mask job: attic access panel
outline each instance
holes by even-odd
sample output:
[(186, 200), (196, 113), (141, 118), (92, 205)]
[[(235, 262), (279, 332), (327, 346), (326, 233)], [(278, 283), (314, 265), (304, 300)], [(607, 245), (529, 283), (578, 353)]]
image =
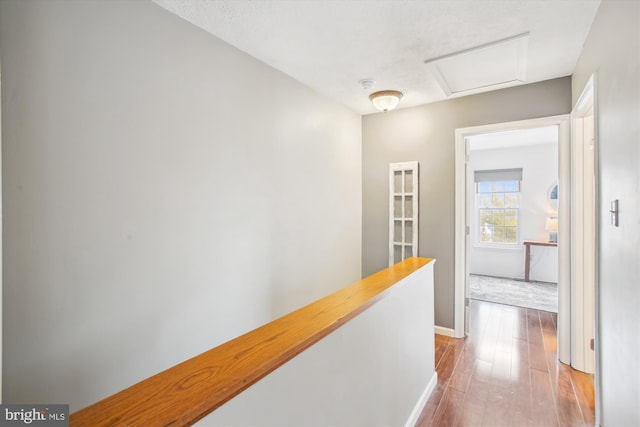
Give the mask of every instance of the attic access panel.
[(526, 78), (527, 51), (529, 40), (529, 33), (519, 35), (487, 44), (425, 61), (431, 72), (446, 96), (483, 89), (489, 87), (496, 86), (496, 88), (518, 82), (524, 82)]

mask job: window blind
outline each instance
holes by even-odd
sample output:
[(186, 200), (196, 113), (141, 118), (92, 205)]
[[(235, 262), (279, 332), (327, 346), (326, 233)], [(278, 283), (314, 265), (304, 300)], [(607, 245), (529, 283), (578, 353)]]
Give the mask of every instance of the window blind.
[(522, 181), (522, 168), (514, 168), (512, 169), (484, 170), (478, 170), (474, 171), (474, 180), (476, 183), (481, 182), (508, 181)]

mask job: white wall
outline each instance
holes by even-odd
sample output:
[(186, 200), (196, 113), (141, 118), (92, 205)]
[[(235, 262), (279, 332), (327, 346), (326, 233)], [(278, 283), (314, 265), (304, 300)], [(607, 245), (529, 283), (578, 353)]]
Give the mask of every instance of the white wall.
[[(596, 72), (596, 143), (598, 147), (599, 187), (600, 202), (598, 207), (599, 307), (598, 319), (600, 336), (596, 340), (601, 359), (601, 375), (596, 378), (601, 386), (600, 422), (604, 426), (640, 426), (640, 315), (640, 265), (638, 261), (640, 248), (640, 2), (608, 0), (601, 3), (572, 78), (573, 102), (577, 101), (591, 74)], [(619, 200), (619, 228), (610, 224), (610, 201)]]
[[(558, 181), (558, 151), (557, 144), (541, 144), (528, 146), (498, 149), (480, 149), (471, 151), (470, 166), (472, 171), (470, 179), (470, 213), (472, 220), (470, 259), (470, 273), (520, 279), (524, 279), (524, 255), (525, 249), (522, 244), (523, 240), (548, 241), (549, 235), (545, 228), (545, 218), (557, 215), (557, 210), (549, 202), (547, 198), (548, 192), (552, 185)], [(475, 190), (473, 183), (473, 170), (507, 169), (508, 168), (523, 168), (519, 214), (520, 232), (518, 244), (511, 248), (497, 248), (479, 244), (477, 236), (478, 224)], [(536, 246), (531, 249), (531, 262), (530, 280), (558, 283), (558, 260), (557, 248)]]
[(413, 426), (420, 414), (429, 393), (437, 383), (434, 347), (433, 261), (399, 282), (378, 302), (225, 404), (198, 423), (199, 426), (251, 427), (268, 426), (324, 426), (342, 427), (401, 426), (411, 419)]
[(360, 117), (148, 1), (0, 1), (0, 54), (2, 61), (4, 284), (4, 402), (67, 403), (75, 410), (361, 278), (361, 128)]

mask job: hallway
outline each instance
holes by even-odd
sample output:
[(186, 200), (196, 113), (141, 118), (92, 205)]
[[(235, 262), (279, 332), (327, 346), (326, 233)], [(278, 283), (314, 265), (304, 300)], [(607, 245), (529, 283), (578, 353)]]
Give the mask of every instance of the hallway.
[(593, 387), (589, 376), (558, 362), (556, 331), (557, 315), (553, 313), (472, 300), (471, 305), (470, 335), (465, 339), (455, 339), (439, 335), (435, 337), (436, 367), (438, 382), (416, 425), (421, 426), (591, 426), (595, 424)]

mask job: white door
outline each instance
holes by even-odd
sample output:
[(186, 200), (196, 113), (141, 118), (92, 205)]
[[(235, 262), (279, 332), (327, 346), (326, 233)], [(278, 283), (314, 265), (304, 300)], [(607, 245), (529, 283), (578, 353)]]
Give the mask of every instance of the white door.
[[(465, 328), (464, 326), (465, 335), (469, 335), (470, 325), (470, 307), (469, 284), (470, 277), (469, 273), (470, 269), (471, 226), (470, 205), (467, 198), (465, 205), (465, 235), (465, 263), (464, 267), (465, 305)], [(473, 188), (472, 175), (470, 161), (470, 148), (468, 139), (465, 137), (465, 179), (467, 190), (467, 196), (474, 193)]]
[(571, 199), (571, 314), (571, 367), (589, 373), (595, 373), (595, 354), (594, 350), (595, 330), (595, 312), (596, 260), (596, 159), (594, 93), (593, 76), (587, 84), (571, 115), (572, 130), (571, 169), (572, 192)]

